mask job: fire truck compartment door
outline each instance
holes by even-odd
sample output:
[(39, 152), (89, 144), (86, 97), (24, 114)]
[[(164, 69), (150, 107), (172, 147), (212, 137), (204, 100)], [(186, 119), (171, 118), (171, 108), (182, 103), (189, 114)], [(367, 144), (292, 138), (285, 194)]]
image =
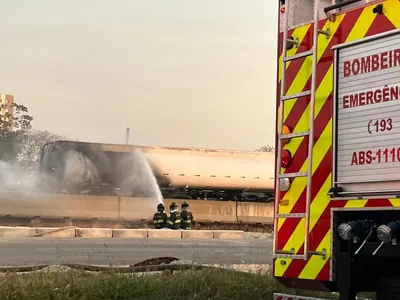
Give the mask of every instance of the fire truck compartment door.
[(356, 194), (360, 193), (364, 195), (394, 192), (400, 192), (400, 32), (398, 29), (393, 31), (367, 38), (348, 45), (340, 45), (335, 49), (334, 76), (334, 128), (333, 132), (334, 148), (334, 166), (333, 170), (334, 185), (342, 188), (344, 194)]

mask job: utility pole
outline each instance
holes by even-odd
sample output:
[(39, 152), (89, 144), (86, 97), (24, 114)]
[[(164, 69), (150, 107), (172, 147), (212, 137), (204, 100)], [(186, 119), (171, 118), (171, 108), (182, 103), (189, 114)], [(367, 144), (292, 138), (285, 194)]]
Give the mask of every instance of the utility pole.
[(126, 128), (126, 144), (129, 144), (130, 130), (130, 128)]

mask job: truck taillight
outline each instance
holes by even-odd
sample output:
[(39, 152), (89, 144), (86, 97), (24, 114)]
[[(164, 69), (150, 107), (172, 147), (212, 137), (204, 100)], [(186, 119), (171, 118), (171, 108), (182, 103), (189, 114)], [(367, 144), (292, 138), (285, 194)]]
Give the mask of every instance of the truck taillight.
[(285, 192), (288, 191), (291, 185), (291, 178), (281, 178), (279, 181), (279, 189), (281, 192)]
[(281, 163), (281, 167), (286, 168), (289, 166), (292, 160), (292, 156), (290, 151), (286, 149), (285, 148), (282, 152)]
[[(283, 125), (282, 134), (283, 135), (290, 134), (291, 132), (290, 126), (289, 128), (287, 125)], [(291, 140), (289, 139), (283, 139), (282, 142), (282, 146), (284, 146)]]
[(284, 8), (285, 2), (285, 0), (280, 0), (280, 6), (281, 4), (280, 12), (283, 13), (285, 12), (285, 6)]

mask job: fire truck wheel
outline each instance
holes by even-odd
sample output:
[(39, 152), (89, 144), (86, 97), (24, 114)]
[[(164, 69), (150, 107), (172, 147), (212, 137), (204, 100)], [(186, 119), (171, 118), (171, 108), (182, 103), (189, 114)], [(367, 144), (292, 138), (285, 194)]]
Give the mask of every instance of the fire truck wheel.
[(396, 277), (398, 278), (383, 278), (379, 281), (376, 294), (376, 300), (400, 300), (400, 277)]

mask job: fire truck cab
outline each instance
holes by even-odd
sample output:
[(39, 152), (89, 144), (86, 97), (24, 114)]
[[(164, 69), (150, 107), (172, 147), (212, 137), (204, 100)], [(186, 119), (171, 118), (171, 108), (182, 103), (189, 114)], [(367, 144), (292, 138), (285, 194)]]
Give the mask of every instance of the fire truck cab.
[[(277, 77), (276, 171), (274, 224), (273, 269), (274, 277), (287, 287), (337, 292), (343, 300), (355, 299), (358, 292), (376, 292), (377, 299), (400, 299), (400, 246), (396, 243), (400, 235), (400, 0), (348, 0), (343, 1), (327, 0), (279, 0), (278, 66)], [(283, 299), (289, 295), (276, 294), (274, 299)]]

